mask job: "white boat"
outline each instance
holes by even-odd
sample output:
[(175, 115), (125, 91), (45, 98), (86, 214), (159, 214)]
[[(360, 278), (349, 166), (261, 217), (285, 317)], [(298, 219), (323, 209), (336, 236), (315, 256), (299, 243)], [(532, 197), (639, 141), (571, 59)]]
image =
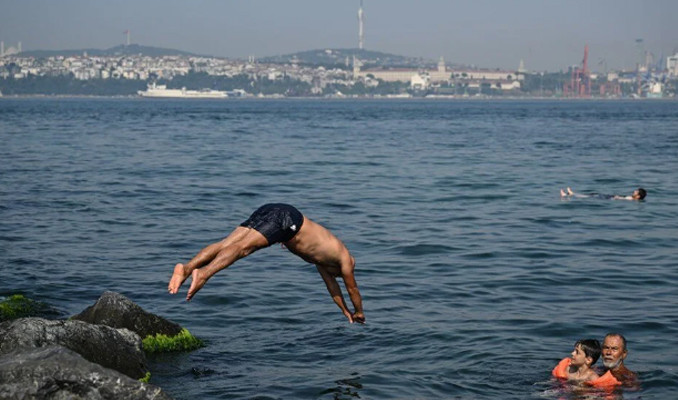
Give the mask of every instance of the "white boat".
[(650, 85), (646, 95), (647, 98), (662, 98), (663, 94), (663, 86), (661, 82), (651, 82)]
[(228, 94), (224, 91), (212, 90), (213, 89), (187, 90), (185, 87), (180, 89), (169, 89), (164, 85), (157, 85), (154, 83), (148, 85), (147, 90), (143, 91), (138, 91), (138, 94), (143, 97), (162, 98), (227, 98)]

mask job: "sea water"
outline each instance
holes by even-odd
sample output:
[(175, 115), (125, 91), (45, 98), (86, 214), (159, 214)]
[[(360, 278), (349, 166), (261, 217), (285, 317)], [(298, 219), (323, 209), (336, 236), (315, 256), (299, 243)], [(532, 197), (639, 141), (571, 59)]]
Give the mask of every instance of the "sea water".
[[(0, 110), (0, 296), (20, 293), (55, 306), (66, 318), (93, 304), (106, 289), (121, 293), (148, 310), (179, 323), (206, 342), (206, 347), (192, 352), (150, 357), (151, 381), (177, 399), (553, 399), (589, 397), (560, 386), (550, 378), (550, 370), (571, 351), (576, 339), (603, 337), (609, 330), (625, 334), (630, 347), (626, 365), (640, 374), (641, 390), (616, 392), (615, 399), (665, 399), (675, 397), (678, 387), (678, 109), (676, 101), (292, 100), (152, 100), (148, 99), (2, 98)], [(191, 302), (184, 301), (187, 284), (177, 296), (166, 293), (174, 263), (187, 261), (205, 245), (220, 240), (262, 203), (288, 202), (335, 233), (355, 256), (367, 323), (350, 325), (332, 301), (316, 269), (277, 245), (255, 253), (213, 277)], [(560, 198), (559, 189), (569, 186), (576, 191), (627, 195), (640, 186), (649, 192), (644, 202)]]

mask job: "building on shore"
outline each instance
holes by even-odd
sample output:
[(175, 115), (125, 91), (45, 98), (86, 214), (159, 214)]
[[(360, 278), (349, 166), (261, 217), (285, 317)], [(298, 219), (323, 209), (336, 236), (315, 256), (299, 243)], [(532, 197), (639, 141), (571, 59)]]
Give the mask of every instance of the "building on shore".
[(479, 87), (483, 83), (492, 85), (505, 91), (520, 89), (520, 83), (524, 78), (524, 74), (514, 71), (471, 69), (460, 69), (454, 70), (448, 69), (442, 56), (435, 69), (391, 68), (382, 68), (362, 69), (360, 61), (354, 58), (353, 69), (353, 78), (365, 80), (374, 79), (390, 82), (410, 82), (411, 87), (426, 88), (430, 85), (441, 83), (451, 83), (461, 81), (468, 83), (470, 87)]
[(677, 53), (672, 56), (667, 57), (666, 62), (666, 68), (668, 72), (668, 76), (673, 77), (678, 77), (678, 53)]
[(19, 41), (16, 47), (9, 46), (11, 47), (5, 48), (5, 44), (4, 41), (0, 41), (0, 57), (1, 57), (20, 54), (22, 51), (22, 45)]
[(449, 81), (451, 78), (451, 71), (448, 71), (443, 58), (441, 57), (436, 70), (405, 68), (381, 68), (363, 69), (360, 60), (354, 59), (353, 70), (353, 75), (354, 79), (364, 79), (370, 77), (387, 82), (410, 82), (413, 76), (423, 74), (427, 74), (431, 82)]

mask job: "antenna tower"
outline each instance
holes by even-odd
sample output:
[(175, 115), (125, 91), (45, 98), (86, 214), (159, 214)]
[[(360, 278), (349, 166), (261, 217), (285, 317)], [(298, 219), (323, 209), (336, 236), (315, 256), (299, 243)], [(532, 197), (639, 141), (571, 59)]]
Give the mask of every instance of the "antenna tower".
[(360, 3), (360, 7), (358, 12), (359, 32), (359, 48), (361, 51), (364, 47), (364, 15), (362, 5), (363, 7), (363, 1), (361, 0)]

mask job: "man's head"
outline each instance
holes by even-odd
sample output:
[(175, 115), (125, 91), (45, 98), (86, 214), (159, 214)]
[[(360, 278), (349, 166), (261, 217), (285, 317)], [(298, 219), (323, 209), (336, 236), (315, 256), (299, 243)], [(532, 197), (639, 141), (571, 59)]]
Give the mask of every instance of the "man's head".
[(638, 188), (633, 192), (632, 197), (635, 200), (641, 200), (645, 198), (647, 194), (646, 190), (645, 190), (642, 188)]
[(624, 336), (618, 333), (609, 333), (605, 336), (602, 348), (603, 365), (608, 369), (614, 369), (623, 364), (623, 362), (627, 355), (626, 340)]
[(599, 358), (601, 354), (601, 346), (599, 341), (595, 339), (582, 339), (575, 343), (573, 352), (572, 353), (574, 363), (579, 359), (585, 358), (585, 364), (590, 366), (596, 363)]

